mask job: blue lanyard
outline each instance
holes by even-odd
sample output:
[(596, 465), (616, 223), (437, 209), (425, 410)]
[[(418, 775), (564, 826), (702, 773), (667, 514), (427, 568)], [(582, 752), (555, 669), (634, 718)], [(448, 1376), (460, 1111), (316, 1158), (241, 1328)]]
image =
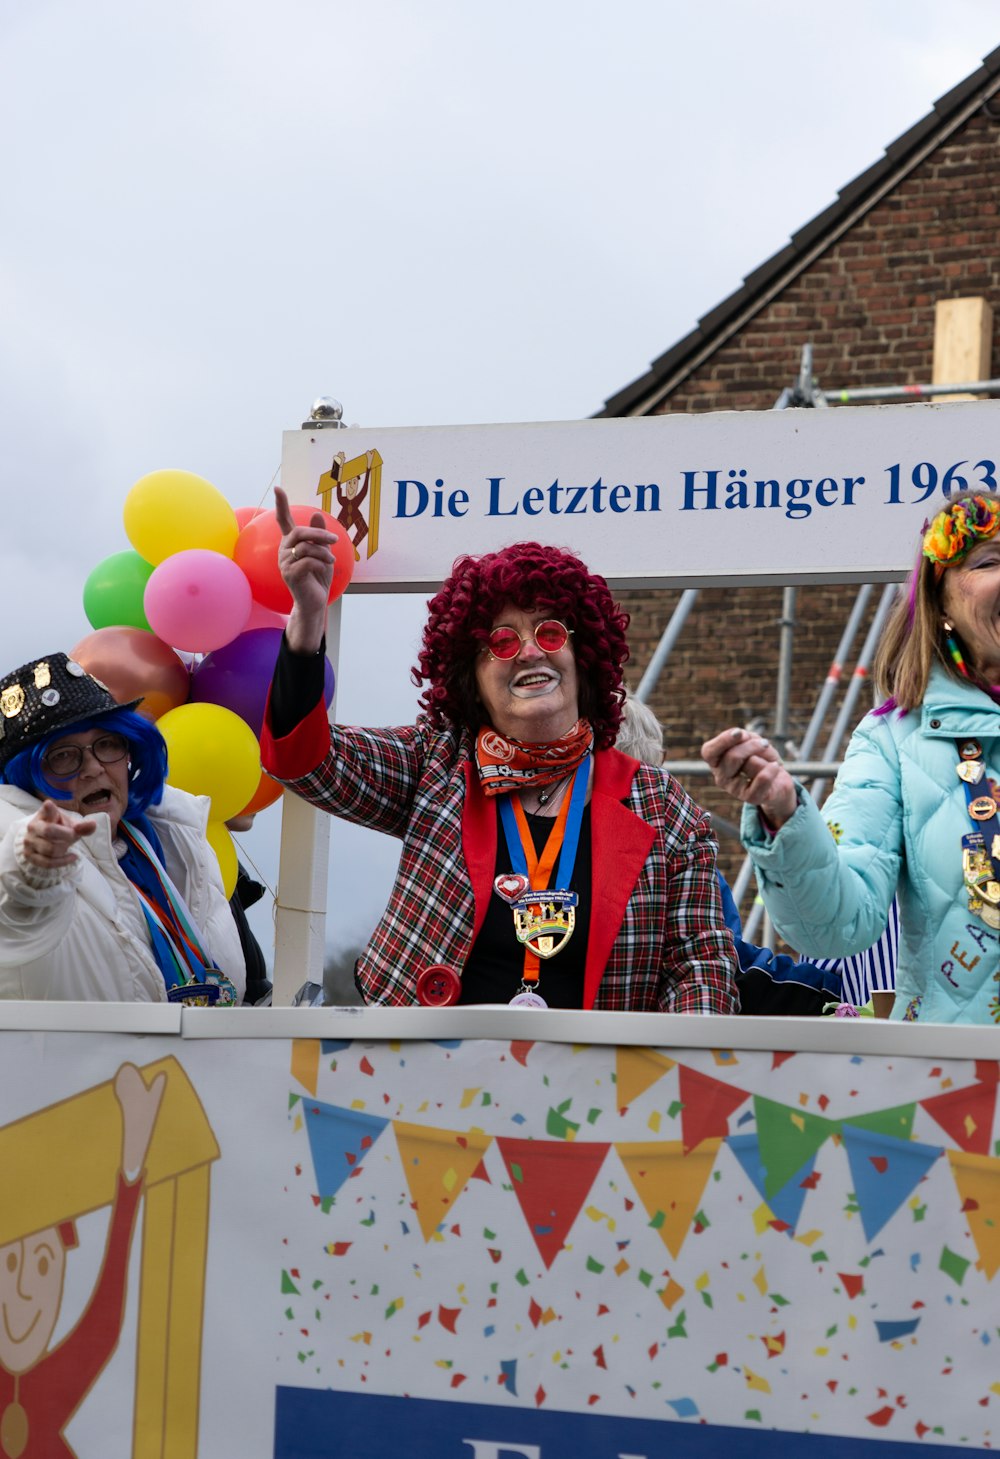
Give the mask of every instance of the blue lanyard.
[[(556, 884), (559, 889), (568, 889), (571, 885), (584, 813), (589, 775), (590, 759), (589, 755), (581, 762), (574, 775), (570, 804), (556, 875)], [(527, 860), (510, 799), (507, 795), (500, 797), (500, 814), (512, 867), (515, 872), (527, 878), (529, 874)]]

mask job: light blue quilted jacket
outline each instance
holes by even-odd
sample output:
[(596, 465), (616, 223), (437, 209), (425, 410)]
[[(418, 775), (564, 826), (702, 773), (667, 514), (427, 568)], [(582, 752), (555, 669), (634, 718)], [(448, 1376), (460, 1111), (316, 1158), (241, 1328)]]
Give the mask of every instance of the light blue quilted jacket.
[(1000, 934), (969, 912), (962, 877), (962, 835), (973, 829), (956, 766), (960, 762), (955, 740), (975, 738), (982, 746), (987, 775), (1000, 782), (1000, 706), (969, 684), (956, 681), (935, 665), (922, 708), (905, 714), (868, 715), (855, 730), (833, 791), (821, 812), (800, 787), (798, 810), (771, 840), (762, 829), (756, 809), (743, 808), (742, 841), (753, 859), (765, 904), (777, 930), (789, 944), (810, 956), (848, 955), (864, 950), (880, 936), (898, 883), (901, 925), (894, 1018), (943, 1023), (1000, 1023)]

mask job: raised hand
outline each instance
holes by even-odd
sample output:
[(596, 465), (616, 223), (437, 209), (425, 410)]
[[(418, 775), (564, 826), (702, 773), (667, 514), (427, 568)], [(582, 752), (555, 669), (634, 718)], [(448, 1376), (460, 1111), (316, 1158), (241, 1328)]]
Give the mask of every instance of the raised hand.
[(123, 1123), (122, 1171), (134, 1178), (144, 1168), (153, 1131), (161, 1104), (166, 1082), (166, 1073), (161, 1071), (154, 1079), (152, 1085), (147, 1087), (140, 1070), (130, 1063), (124, 1063), (119, 1069), (114, 1081), (114, 1091), (121, 1110)]
[(728, 729), (702, 744), (701, 755), (711, 769), (716, 785), (740, 801), (758, 807), (773, 828), (777, 829), (794, 814), (797, 804), (796, 787), (777, 752), (767, 739), (738, 727)]
[(325, 632), (328, 603), (334, 572), (334, 560), (330, 545), (338, 539), (327, 529), (322, 512), (314, 512), (308, 525), (297, 525), (292, 515), (287, 495), (281, 487), (275, 487), (275, 513), (282, 535), (279, 551), (279, 565), (283, 579), (293, 598), (293, 609), (285, 632), (289, 646), (294, 652), (313, 653), (319, 649)]
[(73, 819), (52, 800), (46, 799), (27, 825), (21, 849), (25, 859), (32, 865), (46, 870), (71, 866), (79, 859), (72, 848), (78, 839), (91, 835), (97, 826), (93, 819)]

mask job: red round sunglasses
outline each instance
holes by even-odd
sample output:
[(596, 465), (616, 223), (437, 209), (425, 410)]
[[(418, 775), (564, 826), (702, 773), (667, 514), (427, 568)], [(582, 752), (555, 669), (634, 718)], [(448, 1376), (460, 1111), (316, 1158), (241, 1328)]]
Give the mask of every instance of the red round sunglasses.
[(495, 659), (508, 660), (515, 658), (519, 652), (522, 643), (533, 637), (537, 647), (547, 654), (553, 654), (565, 647), (572, 632), (561, 621), (554, 619), (545, 619), (536, 624), (528, 635), (521, 636), (512, 626), (498, 625), (488, 635), (487, 649)]

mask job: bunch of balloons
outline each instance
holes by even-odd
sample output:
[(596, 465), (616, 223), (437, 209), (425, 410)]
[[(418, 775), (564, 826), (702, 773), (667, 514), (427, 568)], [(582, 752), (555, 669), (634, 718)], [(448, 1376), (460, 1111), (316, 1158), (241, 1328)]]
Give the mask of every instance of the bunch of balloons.
[[(200, 476), (181, 470), (159, 470), (142, 477), (131, 489), (124, 504), (124, 529), (133, 549), (112, 554), (92, 569), (84, 588), (84, 611), (94, 631), (74, 646), (71, 656), (103, 682), (117, 700), (143, 699), (138, 711), (157, 722), (168, 746), (170, 784), (211, 799), (209, 838), (219, 858), (227, 895), (232, 895), (237, 875), (236, 852), (225, 823), (236, 816), (256, 813), (279, 799), (282, 787), (261, 771), (259, 747), (266, 697), (291, 599), (278, 570), (279, 527), (274, 512), (252, 507), (233, 509), (216, 487)], [(325, 516), (326, 527), (337, 535), (331, 602), (345, 590), (354, 570), (354, 547), (332, 517)], [(315, 509), (296, 505), (291, 511), (299, 524), (309, 523)], [(333, 698), (333, 671), (326, 663), (326, 702)]]

